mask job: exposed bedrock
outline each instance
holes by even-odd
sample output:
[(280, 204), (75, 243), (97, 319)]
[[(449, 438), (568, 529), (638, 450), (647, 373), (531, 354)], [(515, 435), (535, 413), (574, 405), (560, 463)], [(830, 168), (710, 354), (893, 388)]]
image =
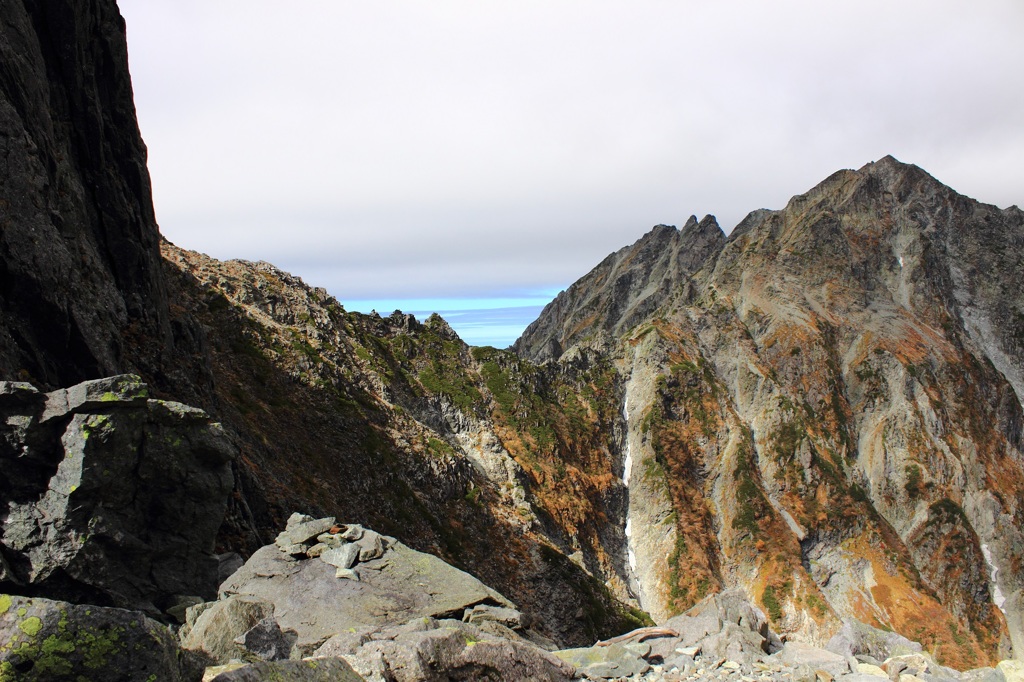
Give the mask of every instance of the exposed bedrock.
[(148, 399), (148, 388), (134, 375), (123, 375), (89, 382), (44, 394), (25, 383), (0, 382), (0, 466), (5, 474), (0, 484), (0, 588), (8, 592), (141, 610), (158, 618), (185, 597), (211, 597), (216, 593), (218, 562), (213, 549), (232, 486), (230, 464), (236, 449), (205, 412), (179, 403)]

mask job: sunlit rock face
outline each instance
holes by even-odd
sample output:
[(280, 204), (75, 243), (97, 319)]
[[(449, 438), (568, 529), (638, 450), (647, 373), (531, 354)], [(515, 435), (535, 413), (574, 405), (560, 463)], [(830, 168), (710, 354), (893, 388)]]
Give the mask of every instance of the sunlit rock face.
[(676, 231), (660, 226), (633, 245), (617, 252), (558, 297), (514, 346), (524, 357), (554, 361), (575, 347), (596, 347), (616, 358), (628, 406), (630, 546), (635, 555), (634, 593), (653, 615), (677, 613), (710, 591), (738, 585), (757, 600), (780, 631), (821, 642), (832, 635), (842, 618), (852, 616), (925, 642), (951, 661), (967, 668), (1024, 646), (1021, 618), (1022, 494), (1021, 416), (1024, 304), (1017, 282), (1024, 262), (1024, 212), (977, 203), (938, 182), (920, 169), (888, 157), (855, 171), (840, 171), (778, 211), (755, 210), (727, 238), (708, 234), (709, 218)]

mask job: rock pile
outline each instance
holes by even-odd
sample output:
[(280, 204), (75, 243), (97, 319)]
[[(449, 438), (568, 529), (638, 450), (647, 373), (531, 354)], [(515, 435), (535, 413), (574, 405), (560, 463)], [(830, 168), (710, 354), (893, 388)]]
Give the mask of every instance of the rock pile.
[(770, 629), (765, 615), (738, 589), (711, 595), (684, 614), (586, 647), (562, 650), (532, 629), (530, 621), (499, 593), (439, 559), (361, 526), (294, 514), (273, 544), (263, 547), (222, 584), (219, 599), (189, 607), (178, 634), (138, 612), (0, 594), (0, 680), (161, 679), (184, 682), (245, 682), (270, 679), (294, 682), (406, 682), (464, 680), (592, 680), (764, 682), (1014, 682), (1024, 681), (1024, 666), (1014, 661), (963, 673), (939, 665), (917, 642), (854, 621), (847, 622), (824, 648), (782, 640)]
[(781, 640), (769, 627), (766, 616), (737, 589), (710, 596), (683, 615), (583, 648), (557, 650), (554, 643), (538, 635), (511, 602), (473, 578), (432, 556), (413, 551), (398, 541), (359, 526), (294, 514), (274, 544), (264, 547), (222, 585), (220, 600), (192, 607), (180, 634), (183, 647), (210, 663), (205, 679), (223, 681), (274, 678), (305, 680), (332, 669), (337, 679), (400, 682), (427, 680), (680, 680), (848, 682), (947, 682), (1009, 682), (1015, 679), (1011, 661), (994, 668), (961, 673), (941, 666), (914, 641), (851, 621), (823, 648)]
[(489, 676), (499, 679), (572, 679), (574, 668), (547, 652), (556, 645), (530, 629), (526, 618), (506, 598), (469, 575), (428, 554), (417, 552), (396, 540), (355, 524), (340, 524), (332, 517), (317, 519), (294, 513), (273, 544), (262, 548), (221, 586), (221, 599), (191, 607), (179, 635), (183, 648), (203, 657), (220, 674), (240, 675), (245, 665), (291, 666), (287, 659), (342, 658), (369, 680), (407, 680), (438, 679), (476, 679)]
[(738, 682), (883, 682), (1017, 682), (1024, 667), (1014, 661), (1003, 661), (995, 668), (983, 668), (962, 673), (939, 664), (916, 643), (894, 634), (851, 620), (822, 648), (796, 642), (783, 643), (768, 627), (763, 613), (749, 604), (739, 590), (729, 590), (707, 598), (684, 615), (673, 617), (657, 628), (643, 628), (588, 648), (555, 651), (555, 655), (577, 667), (579, 675), (592, 680), (636, 680), (653, 681), (711, 680)]
[(275, 541), (276, 546), (283, 552), (295, 558), (316, 558), (336, 568), (335, 577), (340, 578), (359, 580), (359, 573), (353, 568), (357, 562), (368, 562), (383, 557), (386, 548), (384, 537), (374, 531), (365, 529), (357, 524), (342, 526), (336, 525), (334, 517), (319, 519), (296, 513), (289, 518), (286, 529), (279, 534)]

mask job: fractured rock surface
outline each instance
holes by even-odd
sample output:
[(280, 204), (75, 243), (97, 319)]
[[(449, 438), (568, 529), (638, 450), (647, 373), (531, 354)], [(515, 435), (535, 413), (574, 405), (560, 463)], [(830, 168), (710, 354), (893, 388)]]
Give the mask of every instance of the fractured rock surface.
[(43, 592), (51, 596), (142, 610), (157, 616), (187, 595), (211, 597), (216, 591), (218, 562), (212, 550), (232, 485), (230, 463), (236, 451), (223, 432), (203, 411), (177, 403), (149, 399), (147, 386), (132, 374), (88, 382), (43, 395), (27, 384), (0, 383), (0, 464), (5, 474), (0, 484), (0, 554), (5, 559), (0, 585), (11, 591)]

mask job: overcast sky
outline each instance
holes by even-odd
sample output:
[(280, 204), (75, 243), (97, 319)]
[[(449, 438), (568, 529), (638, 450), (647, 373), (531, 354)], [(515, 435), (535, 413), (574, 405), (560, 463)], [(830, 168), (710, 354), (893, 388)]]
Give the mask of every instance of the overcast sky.
[[(130, 62), (141, 129), (148, 146), (157, 215), (164, 235), (178, 245), (224, 259), (267, 260), (327, 289), (351, 309), (399, 307), (409, 310), (508, 307), (529, 314), (613, 251), (636, 240), (658, 222), (682, 226), (689, 215), (715, 214), (727, 232), (754, 208), (778, 208), (840, 168), (855, 168), (890, 153), (925, 170), (962, 193), (1001, 206), (1024, 203), (1024, 7), (1021, 0), (815, 1), (547, 0), (393, 2), (386, 0), (118, 0), (128, 25)], [(525, 322), (492, 315), (476, 329), (505, 329), (471, 339), (505, 345)]]

